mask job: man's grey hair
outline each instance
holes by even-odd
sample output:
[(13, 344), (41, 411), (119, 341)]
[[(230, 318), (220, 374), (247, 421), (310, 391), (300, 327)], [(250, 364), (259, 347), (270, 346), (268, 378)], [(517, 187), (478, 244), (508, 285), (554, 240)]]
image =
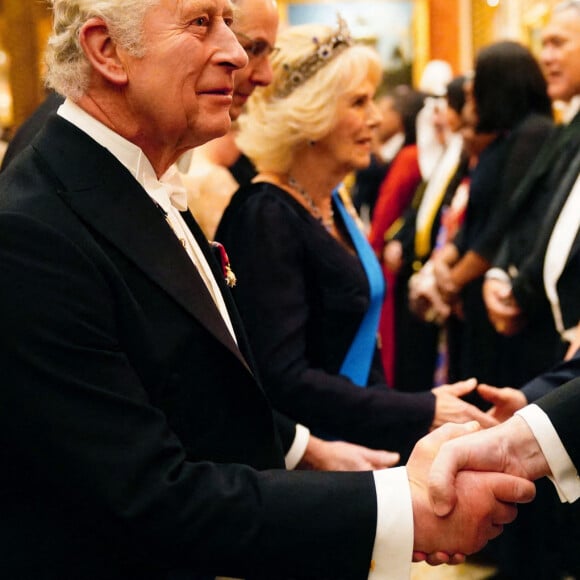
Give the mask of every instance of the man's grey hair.
[(90, 74), (90, 65), (80, 45), (79, 32), (84, 23), (94, 17), (102, 18), (107, 25), (113, 40), (131, 54), (138, 57), (143, 56), (145, 51), (142, 38), (144, 17), (150, 8), (158, 4), (161, 0), (51, 0), (53, 12), (53, 30), (48, 42), (46, 57), (47, 70), (46, 84), (58, 92), (73, 99), (77, 99), (87, 90)]

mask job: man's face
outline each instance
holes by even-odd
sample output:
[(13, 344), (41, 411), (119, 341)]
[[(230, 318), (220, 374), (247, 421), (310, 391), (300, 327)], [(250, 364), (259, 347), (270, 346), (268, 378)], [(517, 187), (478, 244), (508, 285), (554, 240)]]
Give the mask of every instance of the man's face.
[(275, 42), (278, 24), (278, 12), (276, 6), (272, 0), (243, 0), (238, 3), (239, 9), (233, 29), (240, 43), (248, 52), (249, 62), (247, 66), (235, 73), (233, 101), (230, 111), (231, 120), (238, 119), (247, 100), (257, 86), (268, 86), (272, 80), (272, 69), (270, 64), (269, 57)]
[(137, 120), (136, 134), (130, 137), (152, 158), (166, 156), (168, 151), (178, 154), (226, 133), (230, 127), (229, 109), (232, 103), (234, 71), (247, 65), (247, 57), (230, 27), (233, 22), (233, 10), (228, 0), (160, 0), (159, 5), (149, 10), (144, 20), (144, 35), (145, 56), (138, 58), (120, 51), (128, 78), (126, 97), (132, 118)]
[(555, 13), (551, 21), (544, 30), (542, 37), (542, 50), (540, 59), (542, 63), (548, 86), (548, 94), (554, 100), (568, 101), (574, 96), (580, 94), (580, 10), (571, 8), (560, 12)]

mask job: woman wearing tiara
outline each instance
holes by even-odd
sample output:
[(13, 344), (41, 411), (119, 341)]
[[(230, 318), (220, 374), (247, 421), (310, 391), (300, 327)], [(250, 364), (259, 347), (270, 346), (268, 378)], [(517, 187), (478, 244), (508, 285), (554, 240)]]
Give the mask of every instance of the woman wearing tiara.
[(457, 397), (473, 389), (474, 381), (444, 387), (420, 394), (400, 393), (386, 386), (375, 340), (384, 287), (381, 270), (372, 251), (337, 191), (346, 174), (369, 165), (372, 136), (380, 117), (372, 99), (381, 77), (381, 64), (375, 51), (352, 41), (343, 20), (336, 30), (320, 25), (291, 26), (277, 38), (278, 51), (273, 56), (273, 83), (256, 92), (248, 103), (247, 114), (241, 117), (238, 145), (257, 167), (258, 176), (234, 195), (215, 236), (225, 245), (239, 280), (234, 293), (274, 407), (320, 434), (378, 448), (396, 449), (404, 457), (418, 437), (443, 422), (477, 419), (486, 426), (491, 422), (487, 416)]

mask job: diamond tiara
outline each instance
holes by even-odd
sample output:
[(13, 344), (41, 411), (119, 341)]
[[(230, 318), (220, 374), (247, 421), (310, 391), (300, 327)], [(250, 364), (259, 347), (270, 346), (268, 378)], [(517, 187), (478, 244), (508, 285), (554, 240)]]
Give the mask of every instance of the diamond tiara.
[(316, 37), (312, 38), (315, 48), (313, 54), (292, 65), (286, 63), (282, 65), (283, 69), (283, 79), (275, 91), (275, 97), (284, 98), (290, 95), (296, 88), (304, 83), (345, 49), (353, 45), (353, 42), (346, 22), (339, 14), (338, 18), (338, 26), (331, 36), (322, 42)]

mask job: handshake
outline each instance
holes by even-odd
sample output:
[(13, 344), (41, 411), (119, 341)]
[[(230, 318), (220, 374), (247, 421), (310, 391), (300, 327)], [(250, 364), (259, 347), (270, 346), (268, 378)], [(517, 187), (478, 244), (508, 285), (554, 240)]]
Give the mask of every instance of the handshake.
[(414, 561), (426, 561), (432, 565), (447, 563), (454, 564), (461, 563), (466, 555), (479, 551), (487, 542), (500, 534), (504, 525), (513, 521), (517, 514), (516, 504), (531, 502), (535, 496), (535, 487), (532, 481), (550, 473), (550, 468), (532, 432), (524, 419), (516, 415), (501, 425), (484, 430), (475, 422), (461, 424), (447, 424), (432, 432), (417, 443), (407, 463), (407, 472), (411, 490), (414, 525)]

